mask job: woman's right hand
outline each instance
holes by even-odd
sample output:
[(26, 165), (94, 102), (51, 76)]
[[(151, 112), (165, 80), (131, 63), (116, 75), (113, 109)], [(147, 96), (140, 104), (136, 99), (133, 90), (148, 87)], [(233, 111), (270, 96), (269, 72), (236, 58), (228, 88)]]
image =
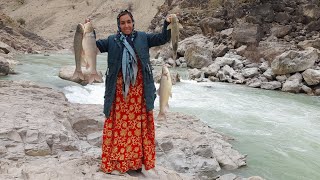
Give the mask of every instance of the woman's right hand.
[(85, 21), (86, 22), (84, 23), (91, 22), (91, 19), (90, 18), (86, 18)]

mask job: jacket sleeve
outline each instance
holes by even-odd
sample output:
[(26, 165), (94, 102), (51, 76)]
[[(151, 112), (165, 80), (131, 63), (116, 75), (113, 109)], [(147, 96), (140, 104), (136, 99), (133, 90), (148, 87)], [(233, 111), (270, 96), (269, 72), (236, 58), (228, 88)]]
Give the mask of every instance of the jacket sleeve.
[(148, 43), (149, 47), (152, 47), (162, 45), (169, 41), (171, 37), (171, 30), (167, 30), (167, 27), (170, 23), (165, 20), (162, 31), (161, 33), (153, 33), (147, 34)]
[(100, 39), (96, 41), (96, 45), (99, 50), (101, 53), (108, 52), (108, 44), (109, 38), (105, 38), (107, 39)]

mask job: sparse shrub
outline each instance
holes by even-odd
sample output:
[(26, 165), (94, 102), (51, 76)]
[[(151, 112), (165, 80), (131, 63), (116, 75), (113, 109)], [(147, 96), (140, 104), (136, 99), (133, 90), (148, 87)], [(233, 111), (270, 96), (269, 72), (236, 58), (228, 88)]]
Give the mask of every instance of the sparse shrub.
[(26, 24), (26, 23), (25, 19), (21, 18), (17, 19), (17, 21), (21, 26), (22, 24), (22, 26)]
[(131, 2), (128, 3), (128, 8), (127, 8), (131, 13), (133, 9), (133, 3)]
[(73, 8), (71, 9), (75, 9), (75, 5), (70, 6)]
[(86, 1), (87, 6), (90, 6), (89, 1)]
[(18, 3), (22, 5), (23, 4), (25, 3), (25, 0), (17, 0)]

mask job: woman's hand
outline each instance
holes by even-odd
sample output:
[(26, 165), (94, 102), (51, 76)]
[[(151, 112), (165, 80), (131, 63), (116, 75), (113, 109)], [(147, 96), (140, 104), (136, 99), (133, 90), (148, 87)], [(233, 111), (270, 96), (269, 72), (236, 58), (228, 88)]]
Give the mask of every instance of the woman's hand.
[(173, 22), (172, 21), (172, 16), (174, 15), (179, 16), (179, 13), (175, 14), (170, 14), (166, 17), (166, 21), (169, 23)]
[(173, 14), (169, 14), (166, 18), (166, 21), (169, 23), (171, 23), (172, 15)]
[(86, 18), (85, 21), (86, 22), (84, 23), (91, 22), (91, 19), (90, 18)]

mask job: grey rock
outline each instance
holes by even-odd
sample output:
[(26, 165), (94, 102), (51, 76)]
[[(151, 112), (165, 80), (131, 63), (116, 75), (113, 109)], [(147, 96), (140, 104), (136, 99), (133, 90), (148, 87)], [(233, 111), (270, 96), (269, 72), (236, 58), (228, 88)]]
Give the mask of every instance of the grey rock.
[(303, 78), (309, 86), (310, 85), (316, 85), (320, 83), (320, 70), (307, 69), (307, 70), (302, 73)]
[(273, 90), (278, 89), (282, 87), (282, 84), (280, 82), (276, 81), (272, 81), (270, 82), (262, 82), (261, 84), (261, 88), (264, 89)]
[(316, 50), (313, 48), (311, 48), (305, 51), (291, 51), (293, 50), (284, 53), (279, 56), (271, 63), (271, 67), (274, 74), (280, 75), (302, 71), (303, 71), (313, 66), (315, 62), (318, 58), (318, 54)]

